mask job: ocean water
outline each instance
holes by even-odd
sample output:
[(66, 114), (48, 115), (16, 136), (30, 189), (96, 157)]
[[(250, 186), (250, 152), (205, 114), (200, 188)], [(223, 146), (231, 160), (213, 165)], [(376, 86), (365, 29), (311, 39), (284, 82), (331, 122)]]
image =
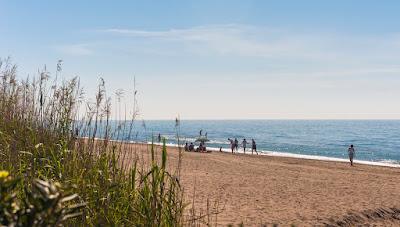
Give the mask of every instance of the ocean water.
[(230, 148), (228, 138), (237, 138), (240, 144), (244, 137), (250, 143), (252, 138), (256, 140), (258, 150), (264, 153), (271, 154), (305, 155), (309, 157), (322, 157), (347, 159), (347, 149), (350, 144), (354, 144), (356, 151), (355, 159), (360, 160), (374, 162), (400, 164), (400, 120), (181, 120), (177, 128), (175, 121), (154, 121), (137, 122), (131, 137), (122, 136), (123, 140), (132, 141), (148, 142), (157, 137), (158, 133), (167, 139), (167, 143), (172, 145), (177, 144), (176, 136), (178, 131), (181, 143), (188, 142), (194, 142), (200, 131), (207, 132), (209, 141), (207, 147), (218, 149), (222, 147), (226, 152)]

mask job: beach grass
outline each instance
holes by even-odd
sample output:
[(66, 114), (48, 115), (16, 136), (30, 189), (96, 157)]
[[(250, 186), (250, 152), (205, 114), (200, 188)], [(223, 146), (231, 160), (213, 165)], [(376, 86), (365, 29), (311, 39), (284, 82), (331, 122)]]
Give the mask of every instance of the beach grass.
[[(136, 123), (137, 109), (134, 108), (130, 114), (131, 118), (114, 130), (110, 125), (111, 107), (111, 98), (107, 95), (104, 82), (101, 78), (94, 102), (86, 102), (78, 78), (67, 80), (60, 80), (61, 66), (57, 64), (57, 70), (52, 80), (46, 68), (39, 72), (38, 77), (29, 77), (23, 80), (17, 79), (17, 67), (8, 59), (1, 59), (0, 65), (0, 170), (8, 174), (1, 182), (2, 197), (0, 199), (0, 225), (18, 224), (22, 219), (22, 214), (30, 209), (41, 210), (48, 216), (39, 213), (24, 216), (24, 223), (33, 223), (32, 226), (42, 226), (44, 220), (59, 225), (86, 226), (182, 226), (185, 221), (184, 214), (185, 204), (182, 189), (179, 183), (179, 171), (169, 172), (166, 168), (167, 159), (165, 141), (161, 151), (157, 151), (154, 146), (150, 146), (151, 164), (147, 166), (139, 163), (137, 159), (127, 164), (124, 159), (126, 152), (136, 152), (131, 149), (123, 149), (123, 143), (113, 143), (110, 139), (121, 141), (121, 130), (127, 130), (133, 134), (132, 126)], [(39, 197), (41, 191), (48, 193), (50, 198), (57, 198), (58, 203), (52, 200)], [(50, 211), (63, 213), (55, 220), (50, 220), (50, 216), (55, 217)], [(161, 153), (161, 161), (157, 157), (156, 152)], [(136, 100), (136, 92), (134, 91), (132, 100)], [(85, 134), (85, 139), (79, 138)]]

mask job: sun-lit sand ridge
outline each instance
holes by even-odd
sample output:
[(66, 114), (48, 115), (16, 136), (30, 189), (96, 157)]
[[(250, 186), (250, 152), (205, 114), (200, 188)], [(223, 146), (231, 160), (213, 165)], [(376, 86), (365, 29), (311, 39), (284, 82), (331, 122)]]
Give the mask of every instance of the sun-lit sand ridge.
[[(237, 224), (242, 222), (247, 226), (276, 223), (286, 225), (306, 226), (323, 224), (343, 220), (348, 221), (358, 217), (359, 222), (375, 223), (381, 226), (400, 226), (400, 220), (395, 220), (392, 216), (400, 218), (400, 213), (392, 212), (389, 208), (400, 208), (400, 168), (383, 167), (358, 164), (354, 167), (350, 167), (348, 163), (291, 158), (222, 153), (215, 152), (209, 153), (200, 153), (184, 152), (181, 171), (181, 181), (188, 199), (192, 199), (195, 191), (195, 210), (206, 209), (207, 199), (209, 199), (211, 207), (215, 200), (219, 200), (223, 209), (217, 217), (218, 224)], [(146, 162), (149, 157), (149, 145), (135, 144), (129, 144), (130, 155), (125, 158), (132, 160), (135, 155)], [(169, 164), (171, 169), (175, 169), (177, 163), (178, 153), (177, 148), (168, 147)], [(156, 147), (157, 153), (160, 153), (160, 147)], [(382, 213), (382, 219), (378, 216)]]

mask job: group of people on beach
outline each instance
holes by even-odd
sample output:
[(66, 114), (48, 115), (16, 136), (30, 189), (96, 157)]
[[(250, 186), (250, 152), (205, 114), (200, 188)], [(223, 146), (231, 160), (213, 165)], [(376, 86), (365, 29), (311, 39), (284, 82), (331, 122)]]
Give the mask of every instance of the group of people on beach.
[(185, 151), (194, 152), (208, 152), (207, 150), (204, 142), (200, 142), (200, 144), (196, 149), (193, 143), (188, 144), (186, 141), (184, 148)]
[[(229, 138), (228, 139), (230, 142), (231, 150), (233, 154), (235, 149), (237, 152), (239, 148), (239, 142), (236, 137), (234, 140)], [(258, 156), (257, 148), (256, 147), (256, 143), (254, 139), (252, 139), (251, 145), (251, 149), (252, 155), (254, 151)], [(242, 142), (242, 147), (245, 154), (246, 152), (247, 144), (248, 144), (247, 140), (244, 138)]]
[[(204, 141), (201, 141), (199, 146), (196, 149), (193, 143), (188, 144), (186, 141), (184, 148), (185, 151), (194, 152), (207, 152), (206, 146)], [(236, 137), (235, 139), (228, 138), (228, 139), (230, 143), (231, 152), (234, 153), (235, 149), (237, 152), (239, 148), (239, 142)], [(355, 154), (355, 149), (353, 144), (351, 144), (348, 149), (348, 154), (350, 162), (350, 165), (353, 166), (353, 161)], [(258, 155), (256, 143), (254, 139), (252, 139), (251, 144), (251, 153), (253, 154), (254, 152)], [(246, 138), (244, 138), (241, 143), (244, 153), (246, 153), (246, 150), (248, 142), (247, 142)], [(158, 142), (161, 142), (161, 134), (158, 134)], [(200, 137), (202, 134), (202, 129), (200, 132)], [(222, 147), (220, 147), (220, 152), (222, 152)]]

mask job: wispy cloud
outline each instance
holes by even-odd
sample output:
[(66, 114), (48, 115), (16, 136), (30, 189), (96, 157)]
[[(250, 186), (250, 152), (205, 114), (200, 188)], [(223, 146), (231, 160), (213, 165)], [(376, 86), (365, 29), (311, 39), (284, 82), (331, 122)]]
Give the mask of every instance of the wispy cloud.
[(182, 29), (171, 29), (163, 31), (152, 31), (129, 29), (108, 29), (100, 30), (101, 32), (112, 33), (131, 36), (134, 37), (160, 38), (171, 40), (184, 41), (209, 41), (221, 39), (221, 38), (234, 35), (234, 36), (241, 35), (244, 31), (249, 30), (256, 27), (250, 26), (246, 26), (229, 24), (227, 25), (221, 25), (199, 26), (190, 28)]
[(112, 28), (92, 31), (93, 43), (61, 45), (55, 48), (59, 51), (66, 54), (82, 56), (89, 55), (99, 52), (107, 52), (111, 54), (161, 56), (201, 56), (239, 58), (244, 57), (265, 58), (272, 62), (290, 65), (308, 65), (309, 70), (313, 71), (311, 66), (327, 71), (349, 71), (347, 66), (352, 65), (351, 71), (373, 67), (378, 71), (387, 71), (386, 67), (397, 64), (394, 59), (400, 58), (400, 34), (380, 34), (376, 35), (344, 34), (336, 32), (307, 31), (299, 31), (284, 29), (272, 29), (267, 27), (231, 24), (224, 25), (211, 25), (177, 29), (155, 30), (148, 30)]
[(93, 50), (90, 48), (90, 44), (71, 44), (67, 45), (59, 45), (54, 47), (56, 50), (64, 54), (76, 56), (84, 56), (91, 55), (93, 54)]
[(386, 35), (371, 37), (360, 35), (316, 32), (292, 31), (281, 29), (272, 29), (260, 26), (252, 26), (229, 24), (227, 25), (217, 25), (203, 26), (181, 29), (174, 29), (154, 31), (148, 30), (126, 29), (118, 29), (114, 28), (101, 30), (99, 31), (103, 33), (119, 37), (130, 37), (135, 42), (145, 41), (153, 43), (153, 48), (157, 48), (157, 43), (162, 43), (164, 52), (165, 52), (165, 46), (172, 45), (175, 51), (182, 51), (205, 55), (219, 55), (259, 57), (282, 58), (294, 58), (302, 60), (328, 60), (337, 61), (341, 59), (347, 61), (356, 61), (367, 58), (391, 58), (394, 56), (400, 56), (399, 52), (400, 48), (400, 39), (398, 35)]
[(143, 38), (150, 39), (154, 42), (158, 41), (166, 41), (185, 44), (185, 48), (190, 48), (193, 52), (205, 54), (209, 53), (213, 54), (232, 55), (267, 57), (285, 55), (292, 55), (296, 56), (303, 55), (309, 55), (311, 50), (306, 51), (309, 43), (304, 40), (300, 40), (295, 37), (291, 37), (288, 33), (281, 30), (273, 29), (269, 29), (262, 27), (238, 25), (231, 24), (229, 25), (223, 25), (201, 26), (184, 29), (173, 29), (162, 31), (152, 31), (129, 29), (110, 29), (100, 30), (104, 33), (130, 37), (138, 39)]

